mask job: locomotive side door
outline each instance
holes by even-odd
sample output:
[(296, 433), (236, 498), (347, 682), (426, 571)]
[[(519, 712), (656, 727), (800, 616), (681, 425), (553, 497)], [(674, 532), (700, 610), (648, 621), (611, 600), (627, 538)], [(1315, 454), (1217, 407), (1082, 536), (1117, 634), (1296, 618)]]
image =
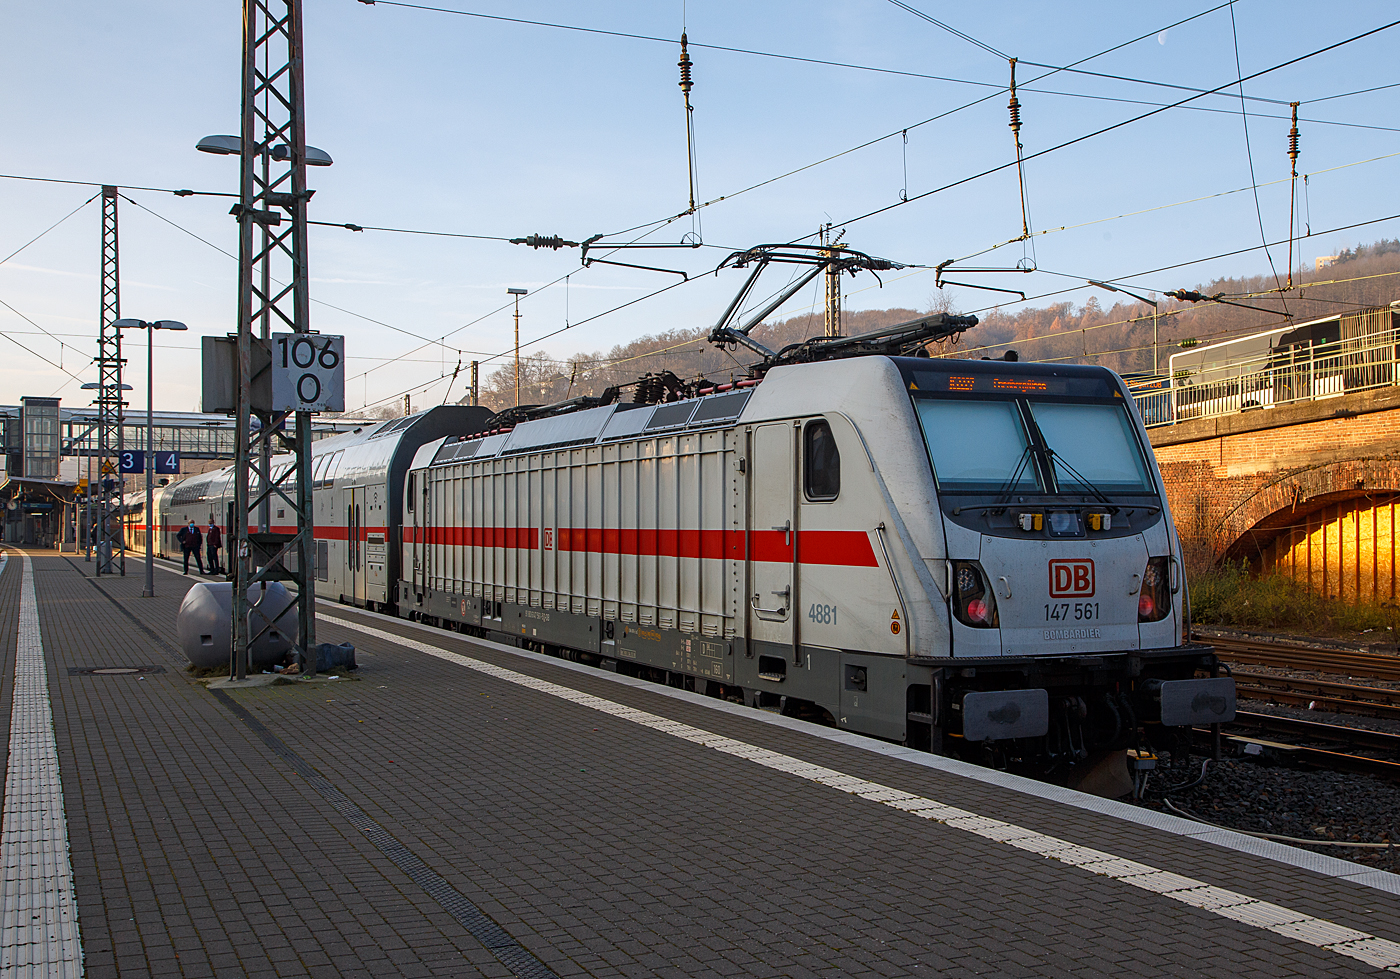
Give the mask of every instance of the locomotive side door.
[(750, 636), (762, 652), (766, 645), (770, 655), (788, 656), (795, 642), (793, 609), (797, 600), (794, 572), (797, 532), (794, 502), (796, 489), (795, 430), (791, 422), (759, 425), (750, 433), (750, 515), (748, 536)]

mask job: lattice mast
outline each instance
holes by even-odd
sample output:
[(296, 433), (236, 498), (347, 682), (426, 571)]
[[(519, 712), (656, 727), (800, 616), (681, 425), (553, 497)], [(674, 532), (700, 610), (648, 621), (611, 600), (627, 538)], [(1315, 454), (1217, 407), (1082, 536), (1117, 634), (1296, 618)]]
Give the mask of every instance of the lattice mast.
[[(231, 675), (244, 677), (249, 646), (273, 624), (260, 608), (261, 588), (248, 600), (249, 589), (279, 580), (294, 588), (299, 642), (305, 673), (315, 674), (314, 587), (311, 474), (311, 412), (272, 411), (269, 403), (254, 403), (255, 369), (267, 370), (265, 355), (254, 360), (254, 323), (266, 339), (274, 327), (309, 333), (306, 206), (311, 192), (307, 191), (301, 0), (244, 0), (240, 201), (235, 208), (240, 228), (237, 427), (233, 567), (234, 571)], [(294, 454), (294, 467), (273, 483), (270, 477), (271, 456), (278, 450)], [(251, 529), (250, 513), (260, 513), (259, 530)], [(274, 524), (269, 513), (275, 508), (280, 516)]]
[(123, 413), (124, 403), (122, 374), (121, 331), (114, 324), (120, 316), (118, 224), (118, 187), (104, 185), (101, 191), (102, 209), (99, 330), (97, 363), (99, 374), (97, 397), (99, 473), (98, 482), (98, 520), (95, 537), (97, 547), (96, 574), (124, 574), (124, 536), (119, 526), (113, 526), (120, 509), (122, 479), (117, 462), (123, 449)]
[(831, 241), (831, 224), (825, 224), (820, 229), (821, 254), (833, 260), (826, 266), (825, 273), (824, 335), (828, 337), (842, 337), (842, 322), (841, 267), (835, 259), (839, 258), (842, 249), (836, 241)]

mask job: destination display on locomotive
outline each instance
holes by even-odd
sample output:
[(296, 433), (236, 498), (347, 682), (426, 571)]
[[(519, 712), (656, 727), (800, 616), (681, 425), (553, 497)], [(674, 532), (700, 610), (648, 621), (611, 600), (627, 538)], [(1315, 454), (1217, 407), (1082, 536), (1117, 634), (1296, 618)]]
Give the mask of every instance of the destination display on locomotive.
[(971, 372), (914, 370), (913, 375), (914, 388), (921, 392), (950, 393), (978, 393), (1020, 395), (1043, 395), (1100, 398), (1111, 398), (1116, 393), (1104, 379), (1096, 377), (1070, 377), (1047, 374), (1002, 374)]

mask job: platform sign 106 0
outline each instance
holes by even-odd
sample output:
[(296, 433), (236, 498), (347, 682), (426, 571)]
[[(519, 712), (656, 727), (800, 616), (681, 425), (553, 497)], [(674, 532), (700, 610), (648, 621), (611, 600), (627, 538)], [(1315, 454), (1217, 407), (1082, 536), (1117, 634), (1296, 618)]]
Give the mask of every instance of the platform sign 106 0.
[(277, 411), (344, 411), (344, 336), (290, 333), (272, 335), (272, 410)]

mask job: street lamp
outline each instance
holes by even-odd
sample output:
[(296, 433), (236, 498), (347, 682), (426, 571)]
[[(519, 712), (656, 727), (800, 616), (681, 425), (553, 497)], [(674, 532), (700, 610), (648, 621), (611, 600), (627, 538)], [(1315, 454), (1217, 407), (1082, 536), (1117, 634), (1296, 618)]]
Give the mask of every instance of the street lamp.
[(520, 406), (520, 366), (519, 343), (519, 298), (528, 294), (528, 289), (515, 287), (508, 287), (507, 291), (514, 299), (514, 337), (515, 341), (514, 350), (515, 396), (516, 407)]
[(184, 323), (172, 320), (162, 320), (150, 322), (129, 318), (117, 319), (113, 324), (118, 330), (146, 328), (148, 335), (147, 413), (145, 466), (146, 498), (145, 508), (146, 540), (145, 586), (142, 597), (154, 597), (153, 576), (153, 557), (154, 553), (153, 534), (153, 468), (154, 464), (153, 443), (153, 332), (158, 329), (183, 331), (189, 329)]
[[(212, 135), (202, 138), (196, 145), (197, 150), (215, 155), (241, 155), (241, 137), (229, 135)], [(258, 153), (264, 157), (280, 161), (290, 160), (291, 148), (287, 143), (270, 146), (258, 146)], [(311, 166), (329, 166), (333, 164), (332, 158), (326, 151), (307, 145), (305, 164)]]
[(1153, 369), (1154, 377), (1158, 372), (1158, 304), (1155, 300), (1146, 298), (1119, 286), (1114, 285), (1107, 282), (1096, 280), (1086, 280), (1088, 284), (1111, 292), (1124, 294), (1151, 306), (1154, 310), (1153, 317)]
[[(262, 160), (262, 187), (270, 189), (270, 165), (273, 160), (284, 162), (292, 159), (292, 147), (287, 143), (256, 143), (252, 155)], [(211, 135), (198, 140), (196, 150), (214, 155), (242, 156), (242, 137), (233, 135)], [(258, 515), (258, 526), (265, 531), (271, 528), (271, 505), (266, 478), (259, 475), (259, 494), (263, 499)], [(304, 163), (308, 166), (332, 166), (334, 161), (329, 153), (319, 148), (306, 145)], [(252, 259), (253, 265), (261, 268), (261, 294), (265, 297), (272, 296), (270, 262)], [(264, 442), (261, 455), (261, 472), (266, 474), (271, 468), (271, 443)], [(261, 318), (260, 335), (263, 340), (270, 340), (270, 312), (266, 307)], [(262, 255), (270, 254), (272, 234), (265, 222), (262, 226)], [(230, 535), (234, 530), (232, 524), (229, 528)]]

